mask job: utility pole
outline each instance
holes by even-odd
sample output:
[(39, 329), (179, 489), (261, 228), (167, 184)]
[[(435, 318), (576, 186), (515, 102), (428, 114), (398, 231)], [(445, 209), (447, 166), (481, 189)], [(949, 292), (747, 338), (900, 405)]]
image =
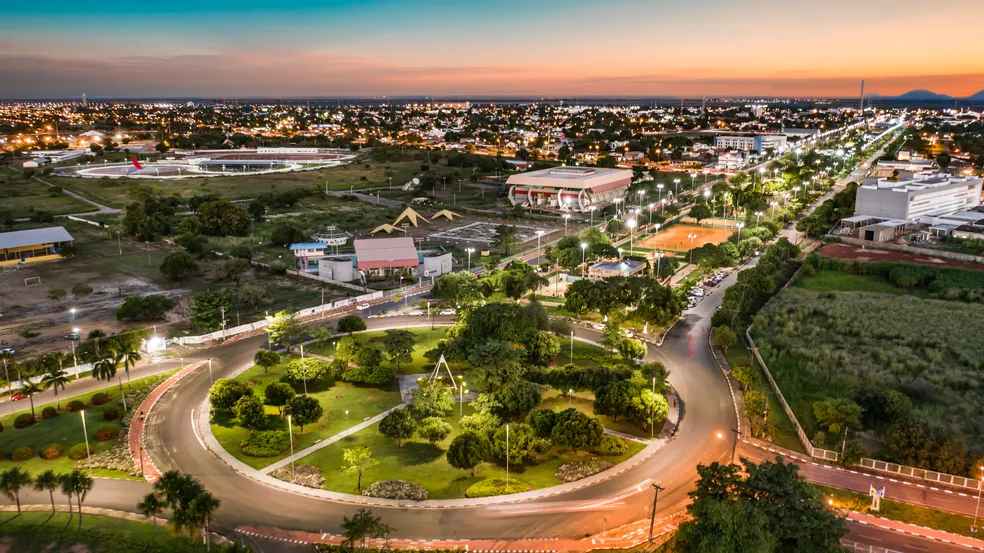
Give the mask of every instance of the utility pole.
[(222, 337), (224, 340), (225, 336), (226, 321), (225, 312), (225, 308), (223, 305), (220, 309), (222, 320), (221, 318), (222, 333)]
[(658, 493), (666, 489), (655, 483), (654, 483), (650, 485), (655, 491), (652, 513), (651, 514), (651, 522), (649, 534), (649, 542), (652, 542), (653, 538), (654, 528), (655, 515), (657, 506), (658, 497)]

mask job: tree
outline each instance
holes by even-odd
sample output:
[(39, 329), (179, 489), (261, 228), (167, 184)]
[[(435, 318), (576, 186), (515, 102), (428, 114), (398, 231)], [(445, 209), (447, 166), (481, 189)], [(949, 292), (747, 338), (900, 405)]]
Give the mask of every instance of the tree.
[(526, 345), (526, 356), (528, 361), (536, 366), (547, 367), (560, 352), (561, 347), (558, 337), (552, 333), (547, 331), (540, 331), (534, 334)]
[(539, 404), (542, 398), (542, 394), (538, 385), (523, 379), (518, 379), (506, 383), (494, 394), (494, 398), (501, 406), (502, 415), (509, 414), (517, 414), (529, 412)]
[(70, 496), (75, 495), (79, 513), (79, 525), (81, 528), (82, 516), (82, 506), (85, 498), (91, 490), (93, 486), (93, 479), (82, 471), (76, 469), (62, 476), (62, 485), (61, 489), (64, 494)]
[(173, 528), (177, 535), (187, 530), (196, 535), (200, 526), (191, 505), (194, 500), (202, 494), (206, 493), (204, 487), (194, 478), (189, 475), (183, 474), (175, 470), (171, 470), (164, 473), (153, 485), (153, 492), (173, 513), (168, 522)]
[(534, 431), (538, 437), (549, 438), (556, 421), (556, 412), (549, 409), (534, 409), (527, 414), (526, 421)]
[(698, 203), (691, 208), (688, 215), (693, 218), (699, 224), (701, 220), (707, 219), (713, 216), (713, 212), (708, 204), (706, 202), (702, 203)]
[(189, 503), (185, 515), (190, 526), (200, 531), (202, 541), (208, 541), (208, 529), (211, 523), (214, 519), (214, 515), (221, 504), (220, 500), (216, 498), (209, 492), (203, 491), (195, 496), (193, 500)]
[[(642, 424), (643, 428), (650, 425), (654, 425), (657, 420), (665, 420), (668, 414), (668, 405), (665, 397), (659, 390), (655, 393), (647, 387), (640, 391), (639, 395), (633, 398), (632, 409), (634, 415)], [(654, 435), (655, 428), (652, 431)]]
[(416, 415), (422, 417), (447, 417), (454, 409), (454, 399), (449, 392), (448, 384), (440, 380), (423, 379), (418, 383), (418, 387), (412, 390), (411, 408)]
[(233, 412), (241, 426), (250, 430), (251, 435), (265, 424), (266, 416), (263, 405), (255, 395), (249, 394), (241, 397), (233, 406)]
[(219, 379), (214, 382), (209, 391), (209, 398), (212, 408), (224, 410), (231, 410), (242, 397), (252, 395), (252, 391), (246, 383), (240, 380), (228, 379)]
[[(117, 363), (115, 359), (110, 357), (107, 357), (97, 360), (93, 366), (92, 374), (97, 380), (106, 381), (106, 387), (105, 391), (108, 395), (108, 383), (112, 378), (116, 376), (117, 370)], [(109, 351), (108, 353), (112, 354), (115, 352)]]
[(756, 375), (754, 370), (748, 365), (736, 365), (732, 370), (732, 375), (740, 385), (742, 390), (748, 390), (753, 385), (756, 380)]
[(350, 336), (355, 332), (365, 331), (367, 329), (367, 325), (362, 317), (352, 314), (339, 319), (335, 329), (339, 332), (349, 334)]
[(231, 202), (219, 200), (201, 204), (198, 208), (199, 220), (203, 234), (215, 236), (240, 236), (246, 234), (249, 229), (249, 223), (244, 211)]
[(608, 323), (602, 333), (602, 345), (610, 352), (617, 351), (624, 337), (619, 325), (614, 321)]
[(882, 402), (884, 411), (892, 421), (900, 420), (912, 413), (913, 407), (912, 401), (905, 393), (895, 390), (886, 390), (883, 394)]
[(45, 390), (53, 389), (56, 399), (56, 408), (60, 411), (60, 400), (58, 392), (60, 387), (64, 391), (66, 384), (70, 382), (68, 374), (60, 366), (49, 366), (47, 372), (42, 376), (41, 385)]
[(241, 302), (255, 308), (266, 301), (268, 298), (265, 287), (254, 284), (248, 284), (240, 287), (238, 291), (238, 297)]
[(278, 353), (266, 350), (258, 350), (254, 355), (254, 363), (264, 368), (264, 373), (274, 366), (280, 363), (281, 357)]
[(501, 422), (497, 416), (489, 412), (480, 412), (463, 417), (460, 424), (462, 432), (473, 432), (491, 439), (500, 426)]
[(270, 236), (270, 240), (273, 245), (286, 248), (293, 243), (299, 242), (305, 239), (304, 233), (288, 222), (280, 222), (273, 230)]
[(270, 322), (264, 329), (270, 337), (271, 342), (284, 345), (289, 353), (292, 343), (301, 337), (301, 329), (295, 317), (294, 312), (285, 309), (278, 312), (272, 317), (268, 319)]
[(370, 538), (380, 537), (388, 534), (394, 530), (387, 525), (382, 523), (380, 517), (373, 516), (371, 510), (360, 508), (352, 518), (344, 517), (342, 525), (344, 539), (342, 543), (342, 547), (349, 547), (354, 551), (358, 548), (359, 551), (366, 549), (366, 540)]
[(283, 408), (290, 399), (297, 394), (289, 384), (282, 382), (270, 382), (264, 389), (264, 404), (277, 407), (280, 414), (283, 415)]
[(445, 274), (438, 278), (433, 289), (433, 294), (435, 298), (449, 303), (454, 306), (470, 306), (481, 302), (483, 298), (481, 291), (480, 278), (472, 272), (462, 271)]
[(195, 274), (199, 271), (199, 267), (187, 252), (182, 251), (169, 254), (164, 260), (159, 269), (160, 273), (167, 278), (173, 281), (182, 281)]
[(723, 325), (713, 328), (715, 341), (718, 346), (721, 347), (725, 354), (727, 354), (728, 349), (737, 344), (737, 337), (734, 331), (729, 326)]
[(513, 248), (520, 243), (518, 228), (512, 225), (497, 225), (493, 239), (493, 246), (503, 251), (506, 255), (511, 255)]
[(125, 299), (123, 305), (115, 311), (117, 319), (127, 321), (153, 320), (161, 318), (165, 313), (174, 307), (174, 302), (169, 298), (163, 295), (156, 294), (145, 296), (130, 296)]
[[(122, 364), (124, 371), (128, 379), (128, 388), (130, 388), (130, 377), (129, 373), (130, 369), (135, 367), (138, 362), (142, 360), (142, 356), (132, 344), (128, 343), (129, 344), (122, 344), (117, 358), (118, 362)], [(122, 392), (122, 385), (121, 387), (121, 394)]]
[(356, 362), (359, 367), (370, 372), (377, 368), (382, 364), (383, 358), (383, 354), (377, 349), (374, 347), (368, 346), (360, 348), (356, 356)]
[(364, 472), (369, 469), (379, 464), (379, 462), (373, 458), (370, 450), (367, 447), (361, 446), (359, 447), (343, 449), (343, 460), (349, 465), (344, 469), (347, 474), (357, 474), (357, 491), (361, 492), (361, 479)]
[(401, 362), (408, 362), (412, 361), (412, 355), (415, 345), (415, 335), (411, 332), (407, 330), (387, 330), (382, 340), (383, 347), (392, 362), (396, 362), (396, 370), (399, 371)]
[(495, 433), (492, 443), (493, 453), (497, 459), (505, 460), (507, 455), (506, 441), (507, 427), (509, 436), (508, 445), (508, 457), (510, 463), (520, 464), (525, 460), (533, 456), (532, 448), (534, 440), (538, 440), (529, 425), (522, 423), (502, 425)]
[(238, 288), (242, 279), (251, 268), (250, 262), (246, 260), (237, 258), (233, 258), (224, 262), (217, 268), (216, 275), (219, 279), (233, 281)]
[(747, 501), (708, 501), (703, 503), (693, 505), (687, 509), (693, 518), (681, 524), (676, 537), (676, 550), (685, 553), (728, 553), (732, 552), (755, 553), (771, 553), (776, 551), (776, 538), (768, 533), (766, 517), (756, 509), (754, 503)]
[(53, 495), (54, 491), (60, 487), (60, 479), (59, 475), (50, 469), (37, 474), (34, 479), (34, 489), (40, 492), (48, 490), (53, 514), (55, 511), (55, 505)]
[(655, 378), (657, 390), (661, 389), (665, 389), (667, 379), (669, 375), (669, 371), (663, 363), (658, 361), (654, 361), (652, 362), (647, 362), (640, 366), (639, 370), (643, 378), (650, 382)]
[(598, 445), (605, 430), (596, 418), (590, 417), (575, 409), (570, 408), (558, 413), (551, 434), (551, 439), (556, 444), (571, 448), (576, 452), (590, 449)]
[(143, 515), (152, 518), (155, 529), (155, 533), (158, 532), (158, 528), (157, 519), (162, 515), (166, 505), (156, 493), (149, 493), (144, 496), (143, 500), (136, 505), (138, 512)]
[(441, 417), (427, 417), (422, 420), (418, 429), (418, 434), (432, 445), (447, 438), (450, 434), (452, 430), (451, 425)]
[(379, 430), (382, 435), (391, 438), (396, 439), (398, 447), (402, 449), (403, 440), (412, 438), (417, 429), (417, 423), (411, 413), (410, 408), (404, 408), (400, 409), (395, 409), (385, 416), (379, 423)]
[(464, 432), (453, 439), (446, 453), (447, 462), (453, 467), (463, 470), (469, 470), (471, 477), (475, 476), (474, 472), (477, 465), (488, 460), (491, 454), (491, 444), (486, 436), (473, 432)]
[(20, 491), (24, 488), (30, 486), (33, 481), (31, 474), (19, 467), (15, 466), (0, 473), (0, 492), (11, 500), (15, 500), (18, 514), (21, 514)]
[(648, 353), (648, 349), (641, 341), (630, 338), (623, 338), (619, 344), (618, 349), (621, 356), (625, 359), (633, 361), (637, 361), (643, 358)]
[(757, 390), (751, 389), (746, 391), (743, 396), (744, 402), (744, 412), (749, 419), (753, 430), (753, 435), (760, 434), (765, 426), (768, 407), (768, 398), (761, 392)]
[(499, 341), (490, 341), (476, 347), (468, 357), (471, 367), (470, 378), (478, 382), (482, 387), (493, 391), (502, 387), (505, 383), (519, 379), (525, 371), (518, 361), (518, 354), (509, 344)]
[(226, 290), (210, 291), (206, 290), (195, 294), (192, 299), (191, 322), (200, 329), (207, 332), (212, 332), (225, 327), (225, 314), (232, 308), (232, 300)]
[(832, 434), (839, 435), (845, 427), (859, 428), (862, 411), (861, 407), (852, 400), (841, 398), (833, 398), (822, 401), (814, 402), (813, 407), (817, 423), (825, 427)]
[(346, 362), (351, 362), (355, 360), (359, 352), (362, 348), (361, 344), (351, 336), (347, 336), (340, 339), (335, 346), (335, 357), (343, 360)]
[(613, 422), (617, 422), (619, 417), (631, 414), (632, 399), (634, 395), (631, 384), (627, 381), (619, 381), (604, 386), (597, 391), (593, 406), (594, 414), (608, 415), (612, 417)]
[(35, 418), (35, 410), (33, 400), (34, 395), (43, 391), (43, 389), (40, 385), (29, 380), (22, 380), (21, 388), (17, 391), (22, 395), (25, 395), (29, 398), (32, 418)]
[(262, 222), (264, 218), (266, 211), (266, 206), (261, 202), (257, 200), (252, 200), (248, 205), (247, 210), (248, 214), (252, 217), (255, 222)]
[(286, 415), (290, 416), (294, 424), (298, 425), (302, 434), (304, 425), (316, 423), (322, 416), (324, 412), (323, 408), (316, 398), (304, 395), (297, 395), (288, 399), (282, 411)]

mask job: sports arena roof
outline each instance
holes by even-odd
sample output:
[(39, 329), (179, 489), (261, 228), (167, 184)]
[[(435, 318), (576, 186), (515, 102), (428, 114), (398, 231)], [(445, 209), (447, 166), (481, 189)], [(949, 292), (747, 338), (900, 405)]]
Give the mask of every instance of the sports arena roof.
[(629, 179), (623, 184), (628, 184), (632, 176), (632, 170), (606, 168), (561, 166), (523, 173), (510, 176), (507, 181), (509, 186), (518, 185), (573, 189), (592, 189), (606, 185), (621, 184), (623, 179)]
[(413, 239), (409, 237), (396, 237), (392, 238), (357, 239), (353, 241), (356, 252), (357, 263), (358, 269), (378, 269), (415, 267), (419, 266), (419, 259)]

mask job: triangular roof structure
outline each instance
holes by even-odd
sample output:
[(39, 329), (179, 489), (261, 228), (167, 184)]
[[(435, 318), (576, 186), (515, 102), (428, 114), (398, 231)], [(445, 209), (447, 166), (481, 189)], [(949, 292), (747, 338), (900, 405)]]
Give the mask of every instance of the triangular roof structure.
[(446, 209), (444, 209), (432, 215), (432, 220), (435, 220), (440, 217), (444, 217), (450, 221), (453, 221), (455, 217), (461, 217), (461, 215)]
[(408, 219), (414, 227), (418, 227), (418, 219), (426, 223), (430, 224), (430, 222), (410, 207), (407, 207), (396, 219), (393, 224), (396, 225), (400, 223), (404, 218)]
[(429, 378), (430, 382), (442, 376), (440, 373), (442, 366), (443, 366), (451, 382), (452, 387), (456, 390), (458, 390), (458, 385), (443, 354), (442, 354), (439, 359)]
[(371, 231), (370, 230), (370, 234), (375, 234), (381, 232), (385, 232), (390, 235), (393, 231), (406, 232), (402, 228), (396, 227), (392, 225), (384, 223)]

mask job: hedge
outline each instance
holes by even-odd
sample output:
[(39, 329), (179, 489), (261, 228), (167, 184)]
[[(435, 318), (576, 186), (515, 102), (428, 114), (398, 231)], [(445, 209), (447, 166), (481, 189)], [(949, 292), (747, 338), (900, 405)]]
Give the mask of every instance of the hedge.
[(68, 457), (73, 460), (79, 460), (86, 459), (88, 455), (93, 453), (93, 449), (89, 446), (87, 451), (87, 445), (84, 443), (79, 443), (71, 447), (69, 451)]
[(67, 406), (67, 410), (71, 412), (78, 412), (84, 409), (85, 405), (82, 401), (78, 400), (71, 400)]
[(117, 428), (110, 426), (103, 426), (98, 428), (95, 435), (95, 439), (98, 441), (106, 441), (114, 439), (118, 436), (119, 432)]
[(240, 448), (244, 455), (255, 457), (274, 457), (279, 455), (290, 447), (290, 443), (288, 433), (283, 431), (261, 431), (249, 436), (240, 443)]
[(45, 406), (42, 411), (42, 419), (50, 419), (58, 416), (58, 412), (55, 408), (50, 406)]
[(522, 482), (516, 480), (510, 479), (507, 486), (505, 479), (487, 479), (474, 484), (468, 487), (465, 492), (466, 498), (477, 498), (494, 496), (525, 492), (531, 490), (531, 486)]
[(63, 453), (63, 449), (61, 445), (57, 444), (49, 444), (42, 449), (39, 456), (43, 459), (50, 460), (56, 459), (60, 457)]
[(396, 479), (377, 481), (363, 491), (362, 495), (370, 497), (393, 499), (407, 499), (420, 501), (428, 498), (429, 494), (428, 490), (419, 484), (409, 481)]
[(24, 461), (33, 458), (35, 454), (33, 450), (29, 447), (25, 446), (22, 446), (15, 449), (12, 455), (12, 461)]
[(97, 406), (105, 404), (109, 401), (109, 397), (106, 393), (100, 392), (91, 396), (90, 401), (90, 405)]
[(591, 450), (592, 452), (601, 455), (609, 456), (610, 455), (621, 455), (627, 452), (629, 447), (621, 437), (608, 434), (603, 435), (600, 444)]
[(120, 410), (114, 407), (110, 407), (105, 409), (103, 413), (103, 417), (105, 421), (111, 421), (119, 419), (120, 415)]
[(34, 424), (35, 420), (34, 416), (28, 413), (24, 413), (19, 415), (15, 418), (14, 427), (17, 429), (21, 429), (26, 428)]

